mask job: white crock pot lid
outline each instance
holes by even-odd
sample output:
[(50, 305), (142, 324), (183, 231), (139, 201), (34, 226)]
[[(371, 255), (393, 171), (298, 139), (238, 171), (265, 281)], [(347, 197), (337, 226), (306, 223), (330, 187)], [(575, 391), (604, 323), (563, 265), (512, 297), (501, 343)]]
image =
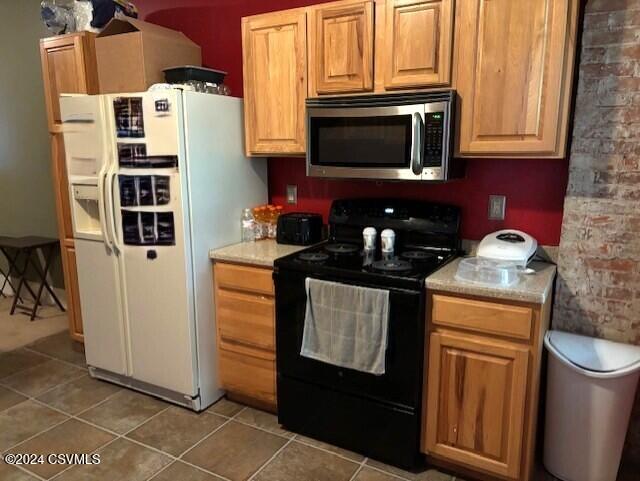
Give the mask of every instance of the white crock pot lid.
[(545, 343), (549, 349), (569, 363), (579, 368), (597, 373), (614, 375), (628, 373), (640, 368), (640, 346), (636, 346), (558, 331), (548, 331), (545, 337)]

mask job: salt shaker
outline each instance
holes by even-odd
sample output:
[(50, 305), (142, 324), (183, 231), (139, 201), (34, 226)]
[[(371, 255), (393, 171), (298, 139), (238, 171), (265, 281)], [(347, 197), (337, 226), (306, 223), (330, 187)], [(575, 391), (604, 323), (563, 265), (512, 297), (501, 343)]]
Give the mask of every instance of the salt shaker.
[(375, 250), (376, 244), (376, 238), (377, 232), (374, 227), (367, 227), (363, 229), (363, 234), (364, 250), (367, 251)]
[(395, 232), (390, 229), (384, 229), (381, 234), (381, 240), (382, 252), (386, 254), (390, 254), (394, 252)]

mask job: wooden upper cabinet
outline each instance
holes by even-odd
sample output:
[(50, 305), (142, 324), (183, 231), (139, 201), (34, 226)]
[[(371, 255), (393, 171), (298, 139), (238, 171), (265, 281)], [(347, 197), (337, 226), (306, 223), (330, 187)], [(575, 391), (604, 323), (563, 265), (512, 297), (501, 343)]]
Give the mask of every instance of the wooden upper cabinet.
[(577, 0), (466, 0), (457, 2), (458, 8), (456, 22), (456, 62), (455, 85), (460, 98), (459, 133), (459, 153), (465, 155), (486, 155), (563, 157), (565, 154), (574, 59), (576, 44)]
[(524, 346), (473, 336), (448, 332), (431, 334), (430, 339), (427, 396), (426, 430), (422, 448), (429, 454), (439, 456), (451, 462), (513, 479), (519, 479), (522, 456), (529, 349)]
[(384, 16), (384, 33), (381, 45), (376, 45), (381, 51), (377, 52), (382, 58), (385, 89), (414, 88), (449, 85), (451, 77), (452, 42), (453, 32), (453, 0), (386, 0)]
[(275, 154), (304, 154), (306, 149), (304, 120), (305, 116), (305, 100), (307, 93), (306, 28), (306, 13), (304, 9), (291, 10), (244, 18), (242, 22), (246, 149), (248, 155)]
[(50, 131), (54, 132), (59, 130), (61, 123), (59, 103), (59, 95), (63, 93), (81, 93), (94, 94), (99, 92), (98, 84), (94, 42), (95, 34), (88, 32), (81, 32), (42, 39), (40, 47), (45, 91), (45, 100)]
[(373, 53), (374, 31), (373, 1), (343, 1), (320, 5), (309, 10), (308, 15), (308, 54), (309, 76), (309, 96), (329, 94), (372, 91), (373, 87)]

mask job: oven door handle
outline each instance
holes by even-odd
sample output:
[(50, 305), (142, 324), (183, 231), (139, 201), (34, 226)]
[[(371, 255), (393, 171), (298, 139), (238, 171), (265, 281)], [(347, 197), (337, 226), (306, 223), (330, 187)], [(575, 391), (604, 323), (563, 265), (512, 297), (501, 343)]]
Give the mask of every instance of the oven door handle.
[(419, 112), (414, 112), (412, 119), (412, 129), (413, 133), (412, 137), (411, 160), (411, 167), (413, 174), (417, 176), (421, 175), (423, 167), (424, 122), (422, 116)]

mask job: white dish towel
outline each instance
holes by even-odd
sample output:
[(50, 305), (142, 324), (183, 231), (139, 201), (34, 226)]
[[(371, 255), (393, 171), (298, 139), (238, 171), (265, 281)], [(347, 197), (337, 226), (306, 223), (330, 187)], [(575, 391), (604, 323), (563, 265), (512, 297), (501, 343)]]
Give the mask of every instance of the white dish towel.
[(306, 278), (306, 289), (307, 299), (304, 329), (301, 352), (302, 356), (338, 366), (378, 375), (384, 374), (387, 343), (389, 310), (389, 291), (385, 290), (355, 286), (310, 278)]

